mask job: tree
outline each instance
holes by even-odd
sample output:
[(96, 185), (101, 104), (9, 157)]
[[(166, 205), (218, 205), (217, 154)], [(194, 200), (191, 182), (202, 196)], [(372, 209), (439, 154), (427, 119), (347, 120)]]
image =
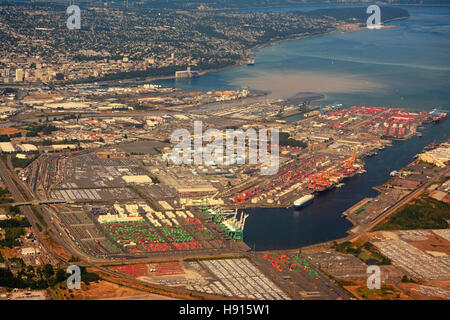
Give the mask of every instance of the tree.
[(58, 283), (64, 281), (66, 279), (67, 275), (65, 270), (63, 269), (58, 269), (56, 273), (56, 280)]
[(51, 264), (47, 264), (44, 266), (43, 273), (44, 275), (47, 279), (51, 277), (54, 273), (54, 272), (53, 268)]

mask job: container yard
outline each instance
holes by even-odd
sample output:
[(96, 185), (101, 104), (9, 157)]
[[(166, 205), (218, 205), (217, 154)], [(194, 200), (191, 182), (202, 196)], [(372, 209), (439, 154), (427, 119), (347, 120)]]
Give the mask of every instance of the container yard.
[(299, 300), (310, 299), (341, 299), (348, 296), (346, 292), (340, 288), (326, 276), (320, 272), (318, 267), (312, 264), (310, 258), (296, 250), (282, 251), (260, 252), (251, 258), (261, 270), (267, 274), (277, 283), (281, 285), (289, 296)]
[(299, 194), (318, 193), (327, 191), (333, 188), (347, 178), (349, 178), (359, 173), (363, 173), (363, 163), (357, 160), (355, 152), (350, 158), (332, 157), (327, 155), (309, 156), (305, 153), (296, 161), (292, 161), (281, 168), (276, 175), (272, 176), (269, 184), (265, 181), (247, 186), (239, 190), (236, 190), (235, 195), (231, 197), (232, 202), (243, 207), (250, 205), (257, 206), (257, 205), (290, 206), (297, 199)]
[[(229, 242), (241, 239), (231, 237), (221, 228), (202, 215), (198, 216), (199, 212), (187, 210), (180, 210), (163, 212), (154, 210), (147, 204), (143, 202), (108, 205), (57, 205), (51, 207), (56, 214), (61, 228), (82, 252), (98, 259), (119, 259), (123, 257), (136, 257), (150, 256), (155, 253), (159, 255), (165, 253), (170, 254), (186, 252), (204, 254), (220, 251), (225, 252), (238, 249)], [(241, 250), (246, 246), (241, 245)]]
[(256, 266), (248, 258), (229, 258), (225, 259), (210, 259), (194, 261), (184, 261), (127, 265), (111, 266), (108, 268), (115, 271), (146, 282), (162, 284), (172, 287), (179, 287), (202, 293), (214, 294), (222, 297), (252, 299), (285, 300), (289, 300), (292, 298), (287, 294)]
[(57, 213), (58, 220), (61, 228), (79, 249), (86, 254), (95, 258), (106, 259), (112, 255), (122, 253), (120, 246), (106, 237), (102, 231), (87, 214), (83, 211), (81, 207), (75, 206), (59, 206), (57, 207), (52, 207), (53, 211)]
[(298, 271), (301, 267), (306, 271), (312, 276), (316, 276), (319, 274), (315, 270), (311, 268), (310, 262), (305, 258), (301, 257), (298, 253), (290, 255), (273, 253), (275, 254), (264, 254), (263, 258), (269, 262), (277, 271), (281, 272), (286, 268), (291, 271)]

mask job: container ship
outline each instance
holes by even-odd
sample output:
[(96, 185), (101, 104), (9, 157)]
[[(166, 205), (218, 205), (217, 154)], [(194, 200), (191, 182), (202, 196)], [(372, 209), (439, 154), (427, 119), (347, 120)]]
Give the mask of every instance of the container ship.
[[(326, 156), (322, 155), (318, 156), (310, 156), (298, 161), (294, 161), (283, 167), (273, 176), (271, 180), (263, 184), (258, 182), (254, 182), (230, 194), (230, 202), (237, 204), (246, 204), (250, 205), (262, 204), (273, 205), (280, 204), (280, 198), (300, 188), (302, 194), (312, 194), (316, 195), (334, 188), (345, 179), (364, 172), (364, 165), (362, 161), (356, 161), (356, 151), (349, 158), (339, 161), (335, 159), (330, 159)], [(292, 149), (284, 148), (285, 152), (293, 152)]]
[(355, 163), (356, 159), (356, 152), (348, 159), (342, 161), (343, 167), (339, 168), (330, 168), (317, 173), (313, 174), (308, 177), (308, 189), (309, 189), (317, 194), (331, 190), (336, 187), (336, 185), (340, 183), (345, 179), (350, 178), (358, 174), (364, 173), (363, 164)]
[(434, 109), (430, 112), (429, 113), (429, 117), (431, 121), (431, 122), (435, 123), (439, 123), (441, 121), (446, 119), (447, 117), (447, 113), (444, 111), (438, 109)]
[(433, 123), (437, 123), (441, 122), (441, 121), (446, 119), (447, 115), (446, 113), (442, 113), (444, 114), (440, 114), (433, 117), (432, 120)]
[(299, 209), (297, 208), (301, 208), (305, 206), (306, 206), (312, 202), (314, 198), (314, 195), (308, 194), (309, 195), (305, 195), (298, 199), (294, 202), (293, 207)]

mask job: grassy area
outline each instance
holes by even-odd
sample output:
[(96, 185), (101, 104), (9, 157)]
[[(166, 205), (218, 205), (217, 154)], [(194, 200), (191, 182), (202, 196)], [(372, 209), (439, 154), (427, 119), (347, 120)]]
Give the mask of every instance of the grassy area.
[(38, 155), (33, 157), (32, 158), (20, 159), (16, 157), (12, 157), (11, 160), (12, 163), (15, 168), (24, 168), (26, 167), (38, 157)]
[(298, 147), (305, 148), (307, 147), (307, 143), (305, 141), (301, 141), (290, 138), (290, 137), (289, 133), (281, 132), (279, 134), (279, 145), (281, 146), (285, 146)]
[(414, 200), (413, 202), (407, 204), (399, 210), (389, 217), (387, 221), (374, 227), (373, 231), (384, 230), (401, 230), (424, 229), (443, 229), (448, 228), (448, 224), (446, 220), (450, 220), (450, 206), (447, 204), (428, 197), (422, 197), (424, 198)]
[(5, 247), (12, 248), (18, 246), (20, 246), (20, 243), (18, 239), (20, 236), (24, 235), (24, 228), (20, 227), (10, 227), (5, 229), (5, 239), (0, 240), (0, 247)]
[(0, 247), (5, 247), (12, 248), (20, 245), (18, 238), (25, 233), (25, 227), (31, 227), (27, 219), (19, 217), (14, 218), (0, 221), (0, 228), (5, 229), (5, 238), (0, 241)]
[(390, 285), (383, 285), (378, 289), (370, 289), (366, 287), (368, 286), (363, 286), (356, 289), (357, 294), (362, 298), (366, 300), (378, 300), (382, 299), (387, 300), (399, 300), (400, 298), (400, 291)]
[(371, 201), (370, 200), (366, 202), (361, 206), (354, 212), (355, 215), (359, 215), (361, 213), (365, 211), (367, 206)]
[(31, 226), (27, 219), (25, 218), (20, 217), (16, 217), (12, 219), (8, 219), (0, 221), (0, 228), (4, 228), (21, 227), (29, 227)]
[(391, 264), (390, 259), (382, 255), (370, 242), (366, 242), (362, 245), (358, 245), (349, 241), (341, 243), (336, 243), (332, 246), (336, 251), (348, 254), (352, 254), (364, 262), (369, 265), (387, 265)]
[[(21, 258), (10, 258), (9, 261), (10, 265), (15, 264), (22, 270), (14, 274), (8, 269), (4, 269), (0, 268), (0, 286), (6, 287), (8, 289), (17, 288), (46, 289), (50, 287), (54, 288), (57, 287), (66, 287), (66, 281), (69, 275), (64, 268), (54, 269), (52, 265), (48, 264), (42, 266), (34, 267), (30, 265), (27, 266)], [(80, 267), (81, 271), (81, 281), (86, 285), (92, 282), (97, 282), (101, 279), (98, 274), (92, 272), (88, 272), (85, 267)]]

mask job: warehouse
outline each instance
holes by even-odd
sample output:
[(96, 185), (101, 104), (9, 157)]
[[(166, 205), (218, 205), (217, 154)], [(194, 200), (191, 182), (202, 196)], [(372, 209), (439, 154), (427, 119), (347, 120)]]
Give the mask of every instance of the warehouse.
[(2, 152), (10, 153), (15, 151), (15, 149), (13, 145), (9, 142), (0, 142), (0, 148)]
[(446, 165), (450, 160), (450, 146), (446, 144), (443, 144), (442, 146), (436, 149), (423, 153), (419, 154), (418, 156), (422, 161), (430, 163), (435, 165), (439, 167), (445, 167)]
[(176, 191), (180, 194), (213, 194), (217, 192), (218, 191), (215, 187), (208, 185), (199, 185), (197, 186), (186, 187), (184, 186), (176, 186)]
[(66, 149), (76, 149), (77, 147), (77, 145), (73, 144), (60, 144), (56, 145), (53, 145), (51, 146), (53, 150), (58, 151)]
[(128, 176), (122, 176), (122, 179), (127, 183), (143, 184), (152, 183), (152, 181), (150, 177), (146, 175), (130, 175)]
[(29, 144), (22, 144), (17, 146), (24, 152), (29, 152), (38, 151), (37, 147), (35, 145)]
[(43, 105), (45, 106), (34, 106), (35, 109), (55, 109), (59, 110), (66, 109), (87, 109), (91, 107), (89, 106), (91, 105), (80, 102), (61, 102), (57, 103), (48, 103)]
[(26, 248), (22, 248), (21, 251), (22, 256), (28, 256), (40, 254), (40, 250), (38, 248), (28, 247)]

